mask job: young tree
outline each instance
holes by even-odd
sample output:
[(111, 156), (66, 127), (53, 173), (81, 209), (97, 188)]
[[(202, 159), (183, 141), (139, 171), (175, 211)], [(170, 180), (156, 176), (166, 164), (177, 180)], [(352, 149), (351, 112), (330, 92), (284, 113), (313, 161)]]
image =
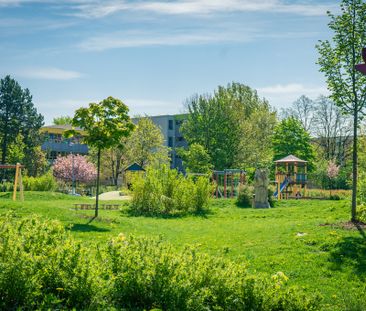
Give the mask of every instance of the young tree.
[(309, 133), (305, 131), (300, 121), (292, 117), (290, 117), (281, 121), (275, 128), (273, 138), (273, 144), (274, 160), (277, 160), (291, 154), (296, 156), (304, 160), (308, 161), (308, 167), (310, 171), (314, 168), (313, 163), (315, 157), (314, 152)]
[[(95, 217), (98, 216), (99, 190), (100, 168), (101, 151), (115, 146), (119, 145), (123, 137), (129, 136), (134, 127), (128, 115), (129, 108), (121, 101), (112, 97), (108, 97), (99, 103), (90, 103), (88, 108), (80, 108), (76, 111), (72, 121), (72, 125), (81, 128), (86, 132), (86, 136), (84, 138), (85, 143), (97, 149), (97, 185), (96, 202)], [(65, 133), (66, 136), (76, 135), (76, 130), (70, 130)]]
[(353, 119), (353, 162), (352, 195), (352, 208), (351, 217), (352, 221), (356, 221), (356, 210), (357, 182), (358, 174), (357, 170), (358, 154), (358, 126), (360, 119), (363, 115), (366, 104), (366, 77), (355, 70), (355, 65), (361, 62), (361, 48), (366, 45), (366, 3), (361, 0), (342, 0), (341, 5), (341, 15), (334, 15), (329, 12), (330, 22), (329, 27), (334, 33), (332, 40), (320, 41), (317, 47), (319, 54), (318, 64), (320, 65), (320, 71), (324, 73), (326, 77), (328, 88), (330, 90), (332, 99), (342, 110), (346, 114), (352, 115)]
[(17, 82), (9, 76), (4, 77), (6, 78), (0, 80), (0, 130), (1, 160), (2, 163), (6, 163), (8, 159), (9, 144), (10, 145), (15, 142), (18, 135), (21, 134), (25, 145), (25, 155), (29, 154), (32, 149), (38, 145), (40, 136), (39, 131), (43, 124), (43, 116), (37, 113), (37, 111), (32, 101), (32, 97), (28, 89), (23, 90)]
[(331, 195), (332, 186), (332, 182), (339, 174), (339, 167), (334, 160), (330, 160), (328, 163), (327, 171), (327, 175), (329, 179), (329, 183), (330, 197)]
[(169, 149), (164, 146), (164, 137), (159, 127), (153, 123), (151, 119), (147, 117), (141, 117), (136, 125), (135, 129), (127, 140), (125, 145), (126, 155), (129, 162), (135, 162), (144, 168), (147, 165), (159, 164), (160, 162), (169, 163)]

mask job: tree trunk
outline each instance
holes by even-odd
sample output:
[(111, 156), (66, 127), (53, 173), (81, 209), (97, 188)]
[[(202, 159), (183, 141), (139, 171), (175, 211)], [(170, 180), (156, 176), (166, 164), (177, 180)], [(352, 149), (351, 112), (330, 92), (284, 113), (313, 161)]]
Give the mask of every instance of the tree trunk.
[(96, 198), (95, 213), (95, 217), (98, 217), (98, 213), (99, 195), (99, 189), (100, 171), (100, 166), (101, 150), (102, 149), (98, 148), (97, 161), (97, 177), (96, 194)]
[(357, 132), (358, 126), (358, 112), (356, 108), (354, 114), (353, 135), (353, 161), (352, 174), (353, 178), (352, 183), (352, 199), (351, 220), (356, 222), (357, 195), (357, 179), (358, 175), (357, 173), (358, 152), (357, 154), (358, 148), (358, 130)]

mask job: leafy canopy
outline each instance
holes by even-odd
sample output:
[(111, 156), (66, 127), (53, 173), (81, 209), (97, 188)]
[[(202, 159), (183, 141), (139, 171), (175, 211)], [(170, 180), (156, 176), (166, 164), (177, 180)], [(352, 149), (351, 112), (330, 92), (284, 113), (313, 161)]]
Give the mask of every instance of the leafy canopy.
[(275, 127), (274, 131), (273, 140), (273, 144), (274, 160), (280, 159), (291, 154), (303, 160), (308, 161), (308, 167), (310, 170), (313, 169), (313, 162), (315, 158), (314, 150), (311, 144), (311, 139), (309, 133), (305, 131), (305, 130), (300, 121), (292, 117), (283, 120)]
[[(83, 129), (87, 134), (84, 138), (85, 143), (98, 149), (106, 149), (118, 145), (123, 137), (127, 137), (133, 129), (134, 127), (128, 115), (129, 108), (120, 100), (112, 97), (103, 100), (99, 103), (90, 103), (88, 108), (83, 107), (76, 110), (72, 123), (73, 126), (77, 126)], [(68, 131), (66, 135), (75, 134), (74, 130)]]
[(187, 101), (188, 115), (187, 119), (183, 124), (181, 130), (189, 144), (198, 144), (204, 147), (207, 151), (212, 160), (212, 163), (216, 169), (231, 168), (235, 166), (242, 166), (243, 164), (239, 159), (239, 155), (246, 146), (242, 146), (241, 142), (245, 134), (244, 125), (247, 122), (254, 111), (268, 107), (267, 101), (259, 98), (256, 91), (245, 85), (233, 82), (225, 87), (219, 86), (213, 95), (195, 95)]

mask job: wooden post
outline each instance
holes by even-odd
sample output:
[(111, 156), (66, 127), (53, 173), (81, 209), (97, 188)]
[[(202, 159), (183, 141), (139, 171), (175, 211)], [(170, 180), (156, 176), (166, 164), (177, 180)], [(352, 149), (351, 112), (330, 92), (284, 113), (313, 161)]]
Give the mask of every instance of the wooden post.
[(20, 199), (23, 203), (24, 199), (24, 195), (22, 177), (21, 166), (19, 169), (19, 179), (20, 195)]
[(13, 201), (16, 201), (16, 196), (18, 181), (19, 171), (20, 165), (18, 162), (16, 165), (15, 179), (14, 182), (13, 197)]
[(294, 193), (296, 197), (296, 195), (298, 190), (297, 189), (297, 172), (298, 168), (297, 166), (297, 162), (295, 162), (294, 165)]
[(305, 165), (304, 168), (304, 191), (303, 196), (306, 197), (307, 185), (307, 163), (303, 164)]
[(233, 198), (234, 194), (234, 174), (232, 171), (231, 176), (231, 198)]
[(228, 197), (227, 196), (226, 190), (228, 189), (226, 189), (227, 183), (227, 175), (225, 170), (224, 172), (224, 198)]

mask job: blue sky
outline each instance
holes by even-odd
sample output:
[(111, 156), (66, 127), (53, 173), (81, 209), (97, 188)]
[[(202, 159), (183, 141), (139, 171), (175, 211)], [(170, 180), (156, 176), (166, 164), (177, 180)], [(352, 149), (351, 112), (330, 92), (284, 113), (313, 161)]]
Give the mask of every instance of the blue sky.
[(22, 86), (30, 89), (36, 106), (45, 117), (46, 123), (51, 123), (53, 117), (73, 114), (74, 110), (91, 102), (99, 101), (108, 96), (121, 98), (130, 108), (131, 115), (148, 113), (152, 115), (178, 113), (183, 111), (183, 104), (187, 98), (196, 93), (210, 93), (218, 86), (234, 81), (242, 83), (258, 90), (259, 95), (268, 99), (271, 105), (277, 108), (286, 107), (303, 94), (314, 98), (327, 92), (323, 75), (318, 70), (316, 44), (318, 40), (330, 38), (331, 34), (327, 28), (328, 18), (325, 11), (338, 12), (339, 1), (233, 0), (183, 0), (179, 1), (145, 0), (0, 0), (0, 77), (9, 74), (18, 80)]

